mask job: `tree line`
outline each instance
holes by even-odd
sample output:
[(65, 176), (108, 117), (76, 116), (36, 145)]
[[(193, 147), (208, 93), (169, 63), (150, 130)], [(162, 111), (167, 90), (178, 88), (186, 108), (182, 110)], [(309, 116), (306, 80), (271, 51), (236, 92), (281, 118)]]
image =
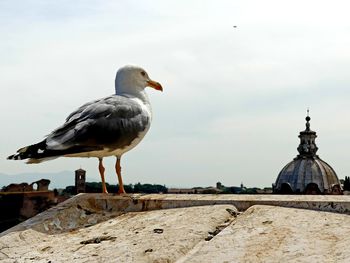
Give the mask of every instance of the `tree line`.
[[(168, 188), (164, 185), (154, 184), (145, 184), (137, 183), (135, 184), (128, 184), (124, 185), (124, 188), (127, 193), (166, 193), (168, 192)], [(85, 192), (88, 193), (101, 193), (102, 186), (102, 182), (86, 182), (85, 185)], [(114, 185), (106, 183), (107, 191), (110, 193), (117, 193), (119, 188), (119, 185)], [(63, 190), (63, 194), (68, 194), (72, 195), (76, 194), (76, 187), (74, 186), (68, 186)]]

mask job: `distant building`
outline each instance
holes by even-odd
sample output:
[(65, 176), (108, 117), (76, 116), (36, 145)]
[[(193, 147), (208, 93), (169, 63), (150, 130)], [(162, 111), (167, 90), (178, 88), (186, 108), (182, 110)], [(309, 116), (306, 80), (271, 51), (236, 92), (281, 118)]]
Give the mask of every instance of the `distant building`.
[(86, 171), (80, 168), (81, 169), (76, 170), (75, 173), (75, 183), (76, 193), (85, 193), (86, 189)]
[(217, 182), (216, 185), (217, 190), (218, 189), (222, 189), (223, 187), (222, 183), (221, 182)]
[(36, 185), (36, 190), (39, 191), (46, 191), (50, 190), (47, 188), (49, 188), (50, 180), (46, 179), (42, 179), (40, 180), (35, 182), (30, 185), (32, 185), (34, 190), (35, 190), (34, 186)]
[(300, 132), (299, 139), (300, 137), (300, 143), (297, 149), (299, 153), (293, 161), (289, 163), (281, 170), (273, 187), (273, 192), (281, 194), (342, 194), (341, 184), (333, 168), (324, 161), (320, 159), (318, 155), (316, 155), (318, 148), (315, 143), (316, 136), (316, 132), (310, 129), (310, 122), (311, 118), (307, 115), (306, 120), (306, 129)]
[(4, 187), (0, 193), (0, 232), (17, 224), (57, 204), (57, 199), (54, 191), (47, 190), (49, 189), (50, 180), (46, 179), (41, 179), (41, 180), (34, 182), (30, 184), (26, 183), (14, 184), (14, 183)]
[(48, 189), (50, 182), (50, 180), (46, 179), (42, 179), (34, 182), (30, 184), (23, 182), (25, 183), (16, 184), (14, 183), (7, 186), (2, 189), (3, 192), (23, 192), (42, 191), (49, 191)]

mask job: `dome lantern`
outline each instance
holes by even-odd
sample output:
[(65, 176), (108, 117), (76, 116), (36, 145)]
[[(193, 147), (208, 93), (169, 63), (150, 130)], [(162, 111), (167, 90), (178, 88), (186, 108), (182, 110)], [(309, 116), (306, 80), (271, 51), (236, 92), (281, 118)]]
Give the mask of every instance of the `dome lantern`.
[(308, 114), (306, 118), (306, 129), (303, 131), (301, 131), (298, 137), (300, 138), (300, 143), (297, 149), (301, 157), (313, 157), (315, 156), (318, 149), (315, 142), (316, 136), (317, 138), (316, 132), (311, 130), (310, 127), (310, 121), (311, 119)]

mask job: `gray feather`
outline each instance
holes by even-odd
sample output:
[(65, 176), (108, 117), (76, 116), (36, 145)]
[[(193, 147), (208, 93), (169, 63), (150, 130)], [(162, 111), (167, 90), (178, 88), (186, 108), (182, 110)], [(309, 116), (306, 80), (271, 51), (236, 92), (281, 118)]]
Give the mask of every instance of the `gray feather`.
[(47, 136), (46, 142), (48, 150), (65, 150), (75, 146), (80, 146), (83, 152), (84, 146), (91, 150), (92, 146), (111, 148), (112, 149), (123, 148), (129, 145), (137, 137), (139, 133), (145, 130), (150, 120), (148, 115), (143, 114), (141, 106), (137, 103), (127, 98), (121, 96), (114, 95), (88, 103), (82, 106), (68, 116), (65, 123), (60, 127)]

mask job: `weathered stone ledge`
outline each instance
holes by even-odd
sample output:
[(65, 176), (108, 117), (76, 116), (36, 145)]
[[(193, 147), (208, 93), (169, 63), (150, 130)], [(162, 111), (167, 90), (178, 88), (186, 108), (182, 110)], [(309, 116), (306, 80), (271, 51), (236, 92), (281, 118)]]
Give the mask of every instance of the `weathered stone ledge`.
[(343, 196), (335, 195), (200, 195), (196, 194), (192, 195), (184, 194), (167, 194), (163, 195), (155, 194), (150, 195), (146, 195), (135, 198), (142, 204), (142, 208), (147, 210), (156, 209), (163, 209), (177, 207), (198, 206), (203, 205), (226, 204), (234, 205), (238, 210), (243, 211), (254, 205), (265, 205), (285, 207), (308, 209), (322, 211), (350, 214), (350, 196), (342, 195)]
[(225, 204), (226, 205), (232, 205), (240, 211), (244, 211), (254, 205), (265, 205), (294, 208), (308, 209), (313, 210), (350, 214), (350, 196), (310, 195), (209, 195), (167, 194), (156, 194), (142, 195), (138, 194), (121, 196), (117, 195), (93, 194), (80, 194), (44, 212), (0, 234), (2, 236), (13, 231), (18, 231), (30, 228), (45, 233), (58, 233), (84, 227), (90, 226), (117, 216), (127, 212), (135, 212), (164, 209)]
[(349, 243), (350, 219), (349, 212), (350, 196), (301, 196), (257, 195), (133, 195), (124, 196), (95, 194), (80, 194), (0, 234), (0, 261), (5, 263), (16, 262), (149, 262), (265, 262), (310, 262), (347, 262), (350, 255), (348, 248)]

